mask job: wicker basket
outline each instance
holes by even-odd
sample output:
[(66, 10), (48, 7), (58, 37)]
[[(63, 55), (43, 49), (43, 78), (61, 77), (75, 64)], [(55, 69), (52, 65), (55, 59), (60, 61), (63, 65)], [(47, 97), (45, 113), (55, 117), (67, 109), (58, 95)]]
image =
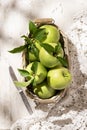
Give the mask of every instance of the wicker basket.
[[(58, 26), (54, 24), (54, 20), (51, 18), (45, 18), (43, 19), (37, 19), (33, 22), (38, 26), (39, 26), (47, 24), (53, 25), (57, 27), (59, 29), (60, 33), (60, 42), (62, 43), (65, 54), (66, 59), (67, 57), (68, 65), (68, 69), (70, 69), (69, 62), (69, 56), (68, 52), (69, 54), (68, 49), (68, 41), (67, 37), (63, 32), (62, 30), (61, 32), (61, 30)], [(28, 87), (27, 87), (25, 91), (28, 97), (29, 97), (33, 99), (34, 99), (35, 102), (42, 103), (47, 103), (47, 104), (51, 103), (55, 103), (60, 101), (60, 99), (64, 97), (67, 91), (68, 87), (65, 89), (58, 91), (58, 93), (54, 96), (52, 98), (46, 99), (41, 99), (35, 95), (30, 91)], [(26, 65), (27, 65), (25, 52), (24, 51), (22, 56), (23, 58), (23, 66), (25, 69)]]

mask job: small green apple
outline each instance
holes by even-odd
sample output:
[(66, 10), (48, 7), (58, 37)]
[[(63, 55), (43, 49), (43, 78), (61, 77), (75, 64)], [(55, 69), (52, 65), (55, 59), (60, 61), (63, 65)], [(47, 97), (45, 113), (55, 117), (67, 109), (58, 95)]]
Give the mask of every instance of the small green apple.
[(52, 89), (54, 88), (49, 87), (47, 83), (45, 82), (42, 83), (35, 86), (33, 86), (33, 90), (34, 94), (36, 94), (39, 98), (43, 99), (47, 99), (55, 95), (56, 91), (57, 90)]
[(51, 87), (54, 89), (59, 90), (63, 89), (67, 87), (71, 81), (72, 77), (71, 79), (71, 74), (68, 69), (64, 67), (59, 67), (61, 68), (58, 68), (50, 70), (49, 71), (47, 75), (47, 79), (48, 83), (50, 86)]
[[(34, 76), (33, 86), (34, 84), (38, 84), (42, 82), (44, 82), (42, 81), (46, 78), (47, 74), (47, 71), (45, 67), (39, 62), (36, 61), (31, 63), (26, 67), (26, 69), (30, 74), (30, 75)], [(33, 67), (33, 68), (32, 69), (32, 67)]]
[(58, 29), (56, 29), (58, 28), (52, 25), (44, 25), (39, 28), (43, 29), (44, 28), (47, 34), (47, 38), (42, 42), (45, 43), (55, 43), (59, 41), (60, 37), (60, 33)]
[(34, 61), (38, 60), (36, 56), (31, 52), (29, 52), (29, 61), (33, 62)]
[[(60, 61), (56, 58), (57, 57), (53, 55), (55, 54), (47, 52), (48, 51), (43, 48), (43, 47), (40, 49), (39, 56), (40, 61), (45, 67), (50, 68), (52, 68), (58, 65), (58, 66), (62, 66), (61, 65)], [(62, 48), (62, 46), (56, 55), (62, 57), (64, 56), (64, 53)], [(57, 44), (58, 43), (47, 43), (53, 47), (55, 47)], [(43, 44), (44, 44), (44, 43), (43, 42)], [(45, 44), (46, 44), (46, 43), (45, 42)]]

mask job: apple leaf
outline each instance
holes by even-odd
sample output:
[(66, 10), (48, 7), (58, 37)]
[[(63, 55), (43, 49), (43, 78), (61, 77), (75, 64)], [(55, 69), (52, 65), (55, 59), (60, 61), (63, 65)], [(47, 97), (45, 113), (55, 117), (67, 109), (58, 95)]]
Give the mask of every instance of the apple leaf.
[(32, 65), (31, 69), (34, 73), (35, 74), (36, 74), (38, 65), (38, 62), (36, 60)]
[(39, 52), (37, 48), (34, 48), (33, 50), (33, 54), (39, 59)]
[(37, 58), (38, 60), (39, 58), (39, 51), (33, 43), (29, 48), (29, 49)]
[(61, 43), (57, 42), (59, 43), (55, 46), (54, 53), (58, 53), (60, 51), (61, 47)]
[(9, 51), (11, 53), (20, 53), (21, 52), (26, 48), (32, 43), (32, 40), (27, 36), (24, 35), (20, 37), (24, 38), (25, 42), (25, 45), (21, 46), (20, 46)]
[(28, 36), (24, 35), (20, 37), (24, 38), (25, 44), (28, 43), (26, 44), (31, 44), (32, 42), (30, 38)]
[(31, 20), (29, 23), (29, 29), (31, 37), (40, 41), (41, 42), (46, 39), (47, 35), (46, 31), (44, 30), (46, 29), (41, 29), (36, 26)]
[(29, 23), (29, 28), (30, 34), (34, 34), (36, 32), (37, 28), (35, 24), (31, 21)]
[(21, 75), (21, 76), (26, 77), (30, 76), (30, 73), (26, 70), (22, 69), (18, 69), (18, 70)]
[(26, 87), (32, 83), (34, 78), (32, 77), (29, 81), (25, 82), (22, 82), (14, 81), (14, 84), (18, 87)]
[(66, 59), (61, 57), (57, 57), (57, 59), (61, 62), (63, 66), (68, 67), (68, 63)]
[(20, 46), (9, 51), (7, 52), (14, 53), (19, 53), (23, 51), (27, 46), (28, 45), (22, 45), (24, 46)]
[(41, 42), (42, 42), (46, 39), (47, 35), (46, 31), (44, 30), (46, 29), (37, 29), (36, 34), (35, 32), (34, 38), (40, 41)]
[(50, 45), (45, 43), (40, 45), (49, 53), (53, 53), (54, 52), (54, 48)]

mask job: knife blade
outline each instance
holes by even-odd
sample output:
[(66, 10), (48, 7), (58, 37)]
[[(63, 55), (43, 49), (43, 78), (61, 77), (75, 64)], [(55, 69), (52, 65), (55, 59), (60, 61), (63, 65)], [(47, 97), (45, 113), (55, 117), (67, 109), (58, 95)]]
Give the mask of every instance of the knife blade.
[[(33, 112), (31, 107), (28, 101), (26, 96), (23, 91), (22, 88), (16, 86), (17, 89), (22, 99), (22, 100), (24, 103), (29, 113), (32, 114)], [(16, 76), (12, 67), (10, 65), (9, 68), (9, 72), (11, 77), (13, 81), (14, 83), (14, 81), (18, 81), (17, 77)]]

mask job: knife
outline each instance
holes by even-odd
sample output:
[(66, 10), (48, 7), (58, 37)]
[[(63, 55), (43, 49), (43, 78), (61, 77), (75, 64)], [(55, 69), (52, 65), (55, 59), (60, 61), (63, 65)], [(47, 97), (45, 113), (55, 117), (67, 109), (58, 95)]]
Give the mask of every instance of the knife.
[[(17, 89), (26, 107), (29, 113), (32, 114), (33, 112), (31, 107), (27, 99), (27, 98), (24, 93), (22, 89), (22, 88), (16, 86)], [(12, 67), (10, 65), (9, 68), (9, 72), (11, 77), (13, 81), (14, 83), (14, 81), (18, 81), (17, 77), (16, 76)]]

